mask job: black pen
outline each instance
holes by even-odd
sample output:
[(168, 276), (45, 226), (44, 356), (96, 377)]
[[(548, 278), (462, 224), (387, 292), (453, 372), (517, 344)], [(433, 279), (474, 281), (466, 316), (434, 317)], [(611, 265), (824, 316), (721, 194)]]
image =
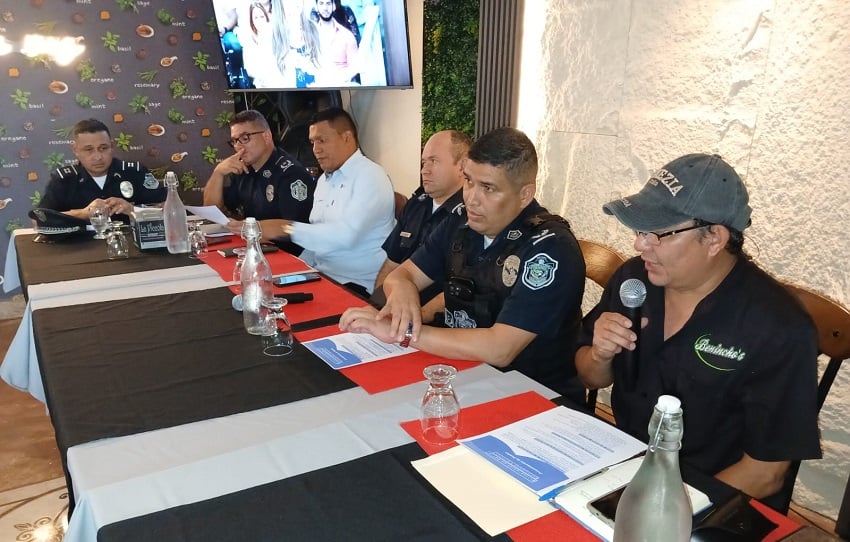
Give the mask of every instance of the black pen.
[(288, 304), (294, 304), (301, 303), (313, 300), (314, 298), (313, 294), (308, 292), (292, 292), (290, 293), (284, 293), (274, 294), (274, 297), (279, 298), (286, 299)]

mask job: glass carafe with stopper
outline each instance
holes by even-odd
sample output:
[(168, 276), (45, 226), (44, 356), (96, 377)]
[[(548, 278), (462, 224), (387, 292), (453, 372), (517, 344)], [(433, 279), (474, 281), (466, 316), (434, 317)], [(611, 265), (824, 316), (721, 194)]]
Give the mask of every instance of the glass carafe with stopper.
[(271, 268), (262, 251), (260, 245), (261, 233), (260, 226), (253, 217), (247, 217), (242, 232), (247, 243), (244, 262), (241, 267), (240, 276), (243, 318), (246, 331), (253, 335), (263, 335), (265, 327), (265, 319), (267, 308), (262, 305), (273, 298), (272, 272)]
[(692, 521), (692, 507), (681, 477), (679, 465), (679, 453), (683, 432), (682, 410), (680, 400), (674, 396), (664, 395), (659, 397), (649, 424), (649, 442), (646, 454), (638, 470), (623, 493), (616, 510), (613, 542), (685, 542), (690, 540)]
[(458, 434), (460, 406), (451, 383), (458, 372), (453, 366), (438, 364), (424, 368), (424, 374), (428, 381), (428, 388), (422, 400), (420, 420), (424, 439), (435, 444), (447, 444), (455, 440)]

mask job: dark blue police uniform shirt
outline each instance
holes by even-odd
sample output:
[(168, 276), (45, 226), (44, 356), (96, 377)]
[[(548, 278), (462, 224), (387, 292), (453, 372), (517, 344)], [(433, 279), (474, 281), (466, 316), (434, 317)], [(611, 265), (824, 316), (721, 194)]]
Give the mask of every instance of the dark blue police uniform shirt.
[(135, 161), (124, 161), (113, 158), (102, 190), (90, 175), (79, 163), (58, 168), (52, 172), (40, 206), (62, 212), (71, 210), (84, 208), (96, 199), (104, 199), (112, 197), (122, 198), (136, 205), (160, 203), (165, 200), (167, 192), (146, 167)]
[(315, 188), (315, 184), (309, 172), (293, 158), (276, 147), (267, 162), (257, 170), (250, 169), (249, 173), (237, 175), (230, 174), (223, 189), (223, 202), (227, 209), (244, 217), (253, 217), (258, 220), (275, 219), (283, 219), (301, 222), (309, 222)]

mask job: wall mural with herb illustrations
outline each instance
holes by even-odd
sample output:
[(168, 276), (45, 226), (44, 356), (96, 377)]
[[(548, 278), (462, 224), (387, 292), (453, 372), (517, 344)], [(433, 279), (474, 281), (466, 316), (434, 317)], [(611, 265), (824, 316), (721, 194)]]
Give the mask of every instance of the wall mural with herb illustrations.
[(109, 126), (119, 159), (141, 161), (161, 180), (167, 169), (178, 173), (186, 203), (201, 203), (200, 186), (206, 181), (216, 162), (229, 155), (227, 125), (234, 112), (234, 98), (227, 92), (212, 3), (207, 0), (15, 0), (0, 4), (0, 200), (0, 266), (2, 270), (12, 229), (31, 226), (27, 211), (38, 206), (52, 169), (76, 161), (70, 146), (70, 130), (77, 121), (95, 117)]

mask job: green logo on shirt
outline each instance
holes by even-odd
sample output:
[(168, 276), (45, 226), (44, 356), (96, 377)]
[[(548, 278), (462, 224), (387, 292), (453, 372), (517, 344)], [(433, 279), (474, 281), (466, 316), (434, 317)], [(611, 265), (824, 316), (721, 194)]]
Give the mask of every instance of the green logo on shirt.
[(721, 343), (717, 344), (710, 343), (710, 333), (699, 337), (695, 342), (694, 349), (700, 360), (706, 365), (716, 370), (723, 371), (735, 371), (738, 367), (737, 362), (743, 361), (747, 353), (734, 346), (725, 346)]

